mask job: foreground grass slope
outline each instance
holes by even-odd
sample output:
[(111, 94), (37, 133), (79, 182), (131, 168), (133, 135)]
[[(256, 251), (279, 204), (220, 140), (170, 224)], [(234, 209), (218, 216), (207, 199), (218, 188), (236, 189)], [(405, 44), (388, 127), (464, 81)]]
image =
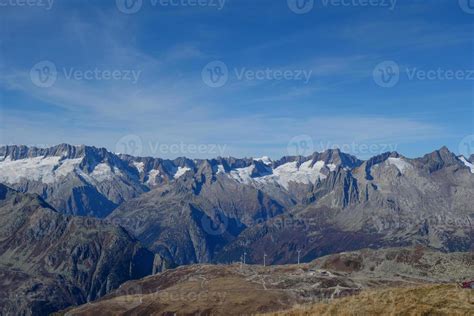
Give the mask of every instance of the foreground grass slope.
[[(391, 305), (397, 308), (433, 306), (448, 309), (453, 305), (459, 308), (469, 306), (465, 297), (458, 297), (458, 290), (449, 284), (472, 278), (474, 258), (472, 253), (443, 253), (421, 248), (397, 248), (393, 249), (367, 250), (326, 256), (307, 264), (295, 265), (264, 266), (254, 265), (198, 265), (184, 266), (140, 279), (124, 283), (118, 289), (91, 303), (71, 308), (61, 313), (69, 315), (253, 315), (291, 310), (297, 306), (308, 307), (294, 313), (320, 314), (309, 309), (321, 302), (341, 302), (349, 296), (361, 295), (368, 298), (360, 304), (367, 308), (374, 307), (373, 314), (386, 315)], [(443, 284), (433, 297), (422, 292), (418, 295), (411, 294), (409, 289), (414, 288), (432, 287), (436, 290), (439, 284)], [(326, 315), (346, 315), (347, 310), (332, 310), (330, 305), (323, 305), (328, 309)], [(386, 289), (395, 289), (402, 292), (399, 299), (397, 293), (393, 294)], [(459, 295), (471, 294), (471, 290), (460, 290)], [(431, 300), (425, 302), (415, 300), (419, 295), (422, 300), (425, 296)], [(403, 301), (404, 297), (414, 296), (414, 301)], [(355, 312), (365, 311), (364, 309), (353, 307)], [(383, 313), (378, 312), (378, 303)]]
[(328, 303), (320, 303), (313, 305), (297, 307), (291, 310), (266, 315), (271, 316), (335, 315), (405, 315), (409, 316), (430, 315), (474, 315), (474, 291), (466, 289), (462, 289), (457, 285), (452, 284), (448, 285), (427, 285), (415, 287), (399, 288), (390, 288), (382, 290), (373, 290), (365, 291), (357, 295), (334, 300)]

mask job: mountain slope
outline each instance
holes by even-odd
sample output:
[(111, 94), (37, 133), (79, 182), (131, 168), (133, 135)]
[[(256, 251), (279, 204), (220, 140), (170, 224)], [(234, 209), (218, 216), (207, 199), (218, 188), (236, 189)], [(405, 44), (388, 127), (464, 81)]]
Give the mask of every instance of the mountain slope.
[(93, 300), (111, 291), (127, 280), (143, 277), (153, 272), (155, 255), (142, 247), (126, 232), (121, 228), (106, 224), (97, 219), (67, 216), (57, 212), (36, 195), (18, 193), (0, 184), (0, 217), (2, 221), (0, 228), (0, 270), (2, 286), (0, 301), (2, 314), (47, 314), (65, 307)]
[(109, 215), (108, 220), (120, 223), (151, 249), (179, 264), (183, 264), (213, 261), (222, 248), (232, 241), (245, 229), (267, 221), (275, 216), (286, 213), (299, 204), (303, 205), (312, 202), (306, 198), (316, 184), (330, 176), (337, 169), (346, 169), (360, 165), (362, 162), (335, 149), (321, 154), (316, 153), (308, 157), (285, 157), (275, 163), (269, 159), (245, 159), (221, 158), (209, 160), (197, 160), (190, 164), (185, 173), (172, 181), (157, 187), (137, 198), (126, 202)]
[(217, 175), (212, 172), (212, 166), (203, 164), (199, 170), (182, 177), (175, 183), (162, 186), (153, 190), (123, 204), (106, 219), (122, 225), (151, 249), (179, 265), (184, 264), (212, 261), (215, 254), (225, 245), (236, 237), (242, 230), (258, 221), (264, 221), (283, 212), (285, 208), (263, 192), (247, 185), (242, 185), (223, 175)]

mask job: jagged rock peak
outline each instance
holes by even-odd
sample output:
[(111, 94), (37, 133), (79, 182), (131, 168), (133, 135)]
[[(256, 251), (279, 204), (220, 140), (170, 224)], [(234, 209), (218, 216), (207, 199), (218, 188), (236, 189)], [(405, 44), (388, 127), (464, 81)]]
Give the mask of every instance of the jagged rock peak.
[(9, 158), (12, 160), (40, 157), (61, 157), (67, 159), (73, 159), (85, 157), (87, 155), (95, 155), (102, 156), (113, 155), (104, 148), (97, 148), (92, 146), (80, 145), (60, 144), (55, 146), (46, 148), (32, 147), (21, 145), (9, 145), (0, 147), (0, 157), (4, 159)]
[(373, 166), (384, 162), (388, 159), (391, 158), (398, 158), (402, 157), (399, 153), (395, 152), (388, 152), (375, 156), (364, 162), (365, 166), (366, 178), (368, 180), (372, 180), (371, 169)]
[(430, 173), (437, 171), (445, 167), (456, 165), (460, 165), (461, 163), (457, 156), (453, 153), (445, 146), (444, 146), (438, 150), (436, 150), (431, 153), (427, 154), (421, 158), (416, 159), (416, 162), (420, 164)]

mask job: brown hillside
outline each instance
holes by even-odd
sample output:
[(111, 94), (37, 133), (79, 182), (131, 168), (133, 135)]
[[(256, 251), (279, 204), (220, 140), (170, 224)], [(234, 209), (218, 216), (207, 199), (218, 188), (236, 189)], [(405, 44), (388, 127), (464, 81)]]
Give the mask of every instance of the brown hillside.
[(334, 300), (328, 303), (321, 303), (309, 306), (297, 307), (289, 311), (267, 314), (275, 316), (330, 315), (404, 315), (408, 316), (431, 315), (474, 315), (474, 291), (460, 288), (456, 285), (428, 285), (426, 286), (403, 288), (395, 288), (380, 290), (372, 290), (363, 292), (358, 295)]

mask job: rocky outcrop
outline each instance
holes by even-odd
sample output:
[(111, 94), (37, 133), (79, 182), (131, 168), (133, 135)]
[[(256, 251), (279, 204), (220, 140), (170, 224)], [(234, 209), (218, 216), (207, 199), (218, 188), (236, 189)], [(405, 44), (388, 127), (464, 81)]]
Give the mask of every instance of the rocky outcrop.
[(250, 186), (243, 186), (224, 175), (215, 175), (212, 171), (212, 166), (208, 164), (202, 164), (198, 171), (184, 176), (172, 184), (160, 187), (144, 194), (140, 197), (123, 204), (106, 219), (119, 223), (151, 249), (179, 265), (193, 263), (212, 261), (216, 253), (232, 240), (236, 238), (245, 228), (266, 220), (284, 212), (284, 207), (264, 193)]
[(427, 172), (432, 173), (437, 171), (443, 168), (449, 167), (453, 167), (455, 168), (459, 166), (459, 160), (454, 153), (450, 152), (447, 147), (442, 147), (442, 148), (424, 156), (424, 157), (415, 160), (414, 163), (421, 168)]

